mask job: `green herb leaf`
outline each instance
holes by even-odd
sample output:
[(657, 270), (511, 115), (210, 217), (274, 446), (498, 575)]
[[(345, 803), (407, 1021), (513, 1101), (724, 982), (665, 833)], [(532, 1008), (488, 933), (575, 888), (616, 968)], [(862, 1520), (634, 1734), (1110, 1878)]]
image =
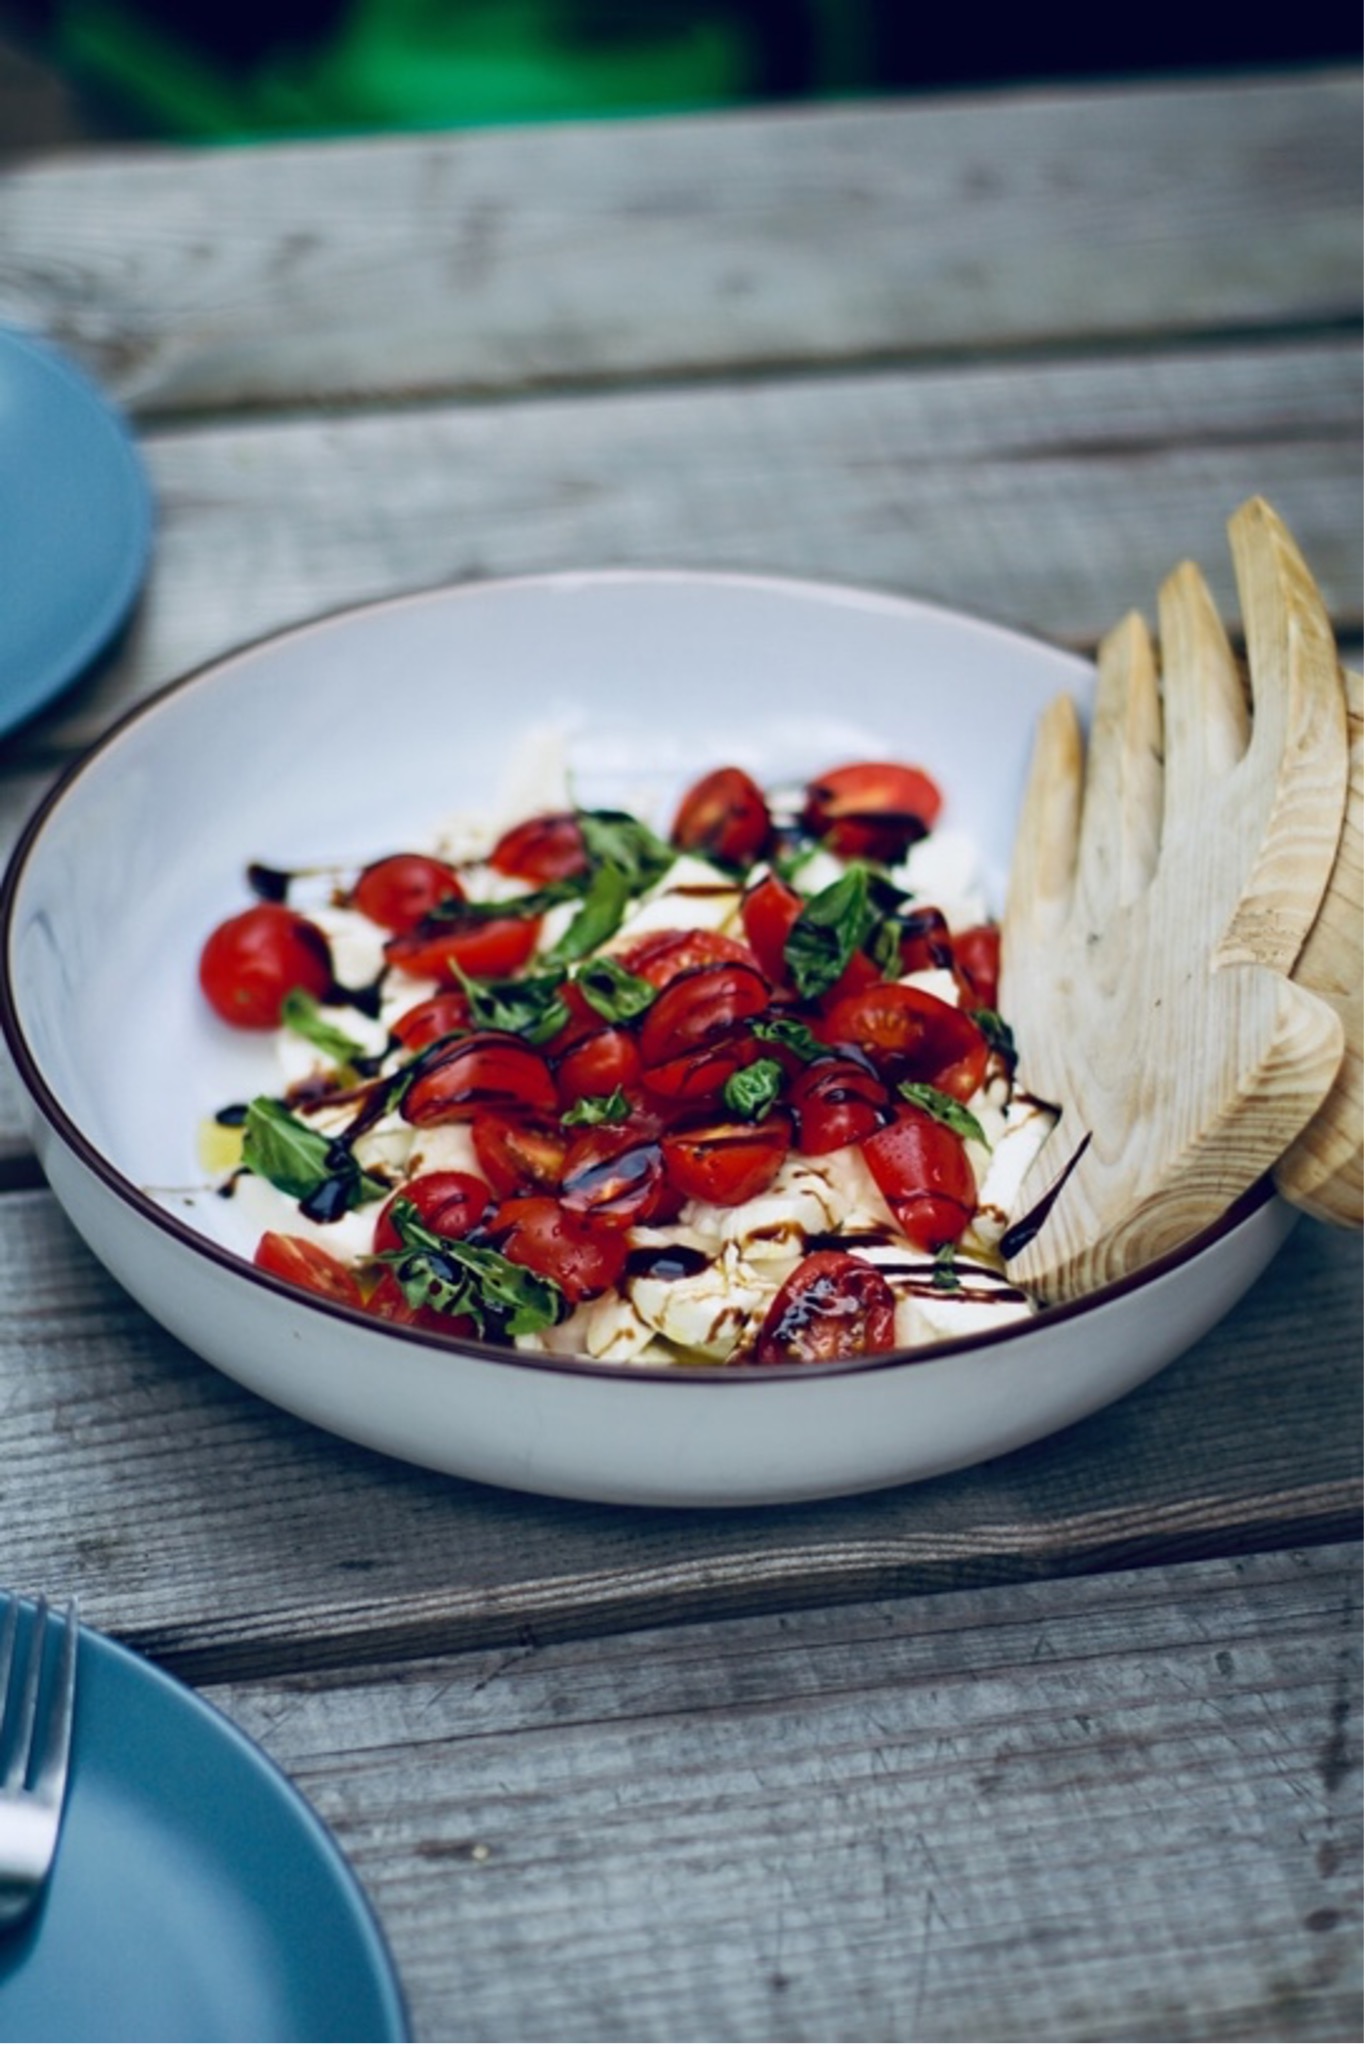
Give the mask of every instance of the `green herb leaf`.
[(281, 1020), (284, 1025), (312, 1044), (338, 1065), (346, 1065), (365, 1057), (365, 1048), (343, 1031), (322, 1017), (318, 1000), (303, 987), (290, 989), (282, 1004)]
[(777, 1060), (762, 1058), (734, 1071), (723, 1086), (723, 1101), (732, 1112), (747, 1120), (758, 1121), (770, 1112), (780, 1095), (784, 1081), (784, 1069)]
[(481, 900), (451, 897), (443, 899), (424, 917), (422, 929), (436, 935), (443, 925), (466, 927), (498, 919), (515, 918), (525, 919), (539, 916), (549, 909), (583, 894), (585, 883), (581, 875), (550, 882), (537, 889), (506, 897)]
[(895, 981), (902, 975), (902, 929), (897, 917), (885, 916), (876, 922), (869, 937), (865, 941), (865, 948), (879, 969), (884, 980)]
[(871, 924), (868, 871), (856, 863), (837, 880), (807, 901), (794, 922), (784, 947), (784, 958), (797, 993), (807, 1000), (821, 995), (833, 986), (863, 942)]
[(932, 1283), (933, 1287), (940, 1291), (956, 1294), (964, 1292), (955, 1264), (956, 1247), (952, 1242), (941, 1245), (935, 1256)]
[(963, 1139), (976, 1142), (987, 1149), (988, 1140), (977, 1118), (958, 1100), (924, 1083), (901, 1082), (898, 1091), (906, 1099), (922, 1109), (949, 1128)]
[(575, 982), (592, 1008), (609, 1022), (631, 1021), (642, 1015), (653, 1003), (659, 991), (653, 983), (629, 971), (610, 958), (605, 957), (588, 961), (575, 975)]
[(603, 864), (593, 873), (580, 907), (562, 938), (541, 956), (544, 961), (562, 963), (581, 958), (601, 945), (618, 930), (632, 893), (630, 881), (622, 870), (611, 864)]
[(307, 1125), (272, 1097), (259, 1096), (248, 1104), (244, 1127), (242, 1165), (305, 1206), (327, 1194), (326, 1210), (318, 1219), (325, 1220), (368, 1201), (380, 1199), (389, 1191), (385, 1184), (362, 1171), (345, 1139), (328, 1137)]
[(631, 1104), (620, 1085), (607, 1096), (582, 1096), (559, 1120), (564, 1127), (593, 1126), (624, 1121), (631, 1115)]
[(675, 861), (677, 854), (640, 820), (625, 812), (600, 810), (577, 812), (577, 818), (590, 860), (596, 867), (608, 864), (628, 880), (630, 894), (641, 894), (657, 882)]
[(472, 1020), (481, 1027), (515, 1033), (534, 1045), (546, 1044), (569, 1021), (570, 1011), (561, 993), (562, 977), (559, 972), (502, 979), (474, 980), (456, 967), (456, 973), (469, 1001)]
[(747, 1022), (750, 1033), (763, 1041), (783, 1045), (806, 1063), (829, 1056), (832, 1048), (817, 1039), (807, 1025), (797, 1018), (779, 1014), (758, 1017)]
[(1001, 1056), (1010, 1074), (1015, 1071), (1018, 1055), (1012, 1030), (996, 1010), (981, 1008), (970, 1012), (973, 1020), (982, 1032), (991, 1050)]
[(443, 1314), (472, 1317), (481, 1335), (515, 1336), (554, 1326), (568, 1310), (565, 1295), (556, 1283), (486, 1246), (441, 1236), (425, 1227), (413, 1202), (399, 1199), (390, 1212), (402, 1249), (382, 1254), (382, 1261), (392, 1267), (409, 1306), (434, 1308)]

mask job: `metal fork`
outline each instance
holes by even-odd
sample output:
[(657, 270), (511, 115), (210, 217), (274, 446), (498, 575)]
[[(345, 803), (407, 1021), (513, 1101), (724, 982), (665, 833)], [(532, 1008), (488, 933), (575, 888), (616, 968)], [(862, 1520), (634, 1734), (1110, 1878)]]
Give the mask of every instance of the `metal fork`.
[(66, 1786), (74, 1706), (78, 1626), (76, 1601), (68, 1603), (52, 1681), (43, 1688), (44, 1647), (50, 1623), (48, 1602), (40, 1597), (23, 1651), (17, 1655), (21, 1600), (10, 1594), (0, 1624), (0, 1761), (5, 1767), (0, 1783), (0, 1928), (18, 1923), (36, 1903), (50, 1872), (55, 1855)]

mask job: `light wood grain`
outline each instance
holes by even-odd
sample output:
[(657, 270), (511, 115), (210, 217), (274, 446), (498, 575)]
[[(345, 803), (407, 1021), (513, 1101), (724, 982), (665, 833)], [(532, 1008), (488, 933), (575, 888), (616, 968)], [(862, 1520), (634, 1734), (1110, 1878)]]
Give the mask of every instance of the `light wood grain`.
[(1336, 1009), (1290, 974), (1320, 909), (1340, 842), (1349, 764), (1345, 701), (1333, 631), (1311, 572), (1282, 520), (1263, 499), (1250, 500), (1229, 522), (1248, 645), (1252, 713), (1214, 601), (1194, 564), (1180, 565), (1159, 590), (1162, 679), (1144, 621), (1133, 612), (1103, 643), (1086, 761), (1071, 699), (1063, 697), (1043, 723), (1022, 814), (1004, 925), (1002, 1001), (1016, 1031), (1026, 1085), (1061, 1108), (1058, 1124), (1022, 1183), (1016, 1216), (1044, 1218), (1009, 1262), (1017, 1281), (1044, 1300), (1071, 1299), (1169, 1252), (1211, 1224), (1283, 1155), (1325, 1100), (1344, 1059), (1344, 1028)]
[(153, 150), (46, 163), (11, 173), (0, 190), (0, 317), (35, 326), (66, 345), (124, 401), (144, 413), (659, 376), (940, 352), (1357, 319), (1360, 301), (1362, 85), (1348, 72), (1293, 80), (1189, 82), (1128, 91), (1008, 92), (924, 102), (228, 150)]
[(363, 1670), (211, 1692), (292, 1774), (336, 1829), (391, 1933), (420, 2040), (1321, 2040), (1359, 2037), (1361, 1778), (1351, 1729), (1359, 1709), (1361, 1610), (1356, 1551), (1316, 1551), (870, 1605), (420, 1662), (373, 1677)]

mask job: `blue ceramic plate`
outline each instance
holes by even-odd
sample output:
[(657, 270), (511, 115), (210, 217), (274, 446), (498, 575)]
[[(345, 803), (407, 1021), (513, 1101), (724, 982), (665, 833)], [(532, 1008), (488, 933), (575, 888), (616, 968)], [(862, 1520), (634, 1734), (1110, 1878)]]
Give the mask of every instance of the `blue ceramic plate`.
[(134, 442), (119, 416), (85, 375), (44, 344), (17, 330), (0, 327), (0, 590), (4, 593), (0, 643), (0, 735), (36, 713), (87, 668), (121, 626), (143, 582), (150, 553), (153, 521), (150, 489)]
[(392, 2041), (408, 2039), (403, 2003), (388, 1953), (364, 1895), (329, 1833), (277, 1768), (230, 1722), (191, 1692), (108, 1638), (82, 1630), (72, 1768), (55, 1870), (37, 1915), (0, 1941), (0, 2039), (43, 2041)]

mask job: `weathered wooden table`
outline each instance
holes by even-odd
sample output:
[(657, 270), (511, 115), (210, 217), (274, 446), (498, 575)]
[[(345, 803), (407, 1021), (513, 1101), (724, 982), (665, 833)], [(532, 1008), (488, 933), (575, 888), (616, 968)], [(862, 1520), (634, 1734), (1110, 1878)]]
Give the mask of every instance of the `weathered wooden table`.
[[(1052, 1440), (978, 1470), (883, 1496), (764, 1512), (673, 1514), (552, 1503), (441, 1479), (348, 1446), (263, 1406), (165, 1337), (93, 1263), (38, 1180), (10, 1077), (0, 1095), (0, 1577), (82, 1599), (85, 1616), (200, 1687), (277, 1757), (336, 1831), (384, 1921), (421, 2038), (529, 2040), (1359, 2039), (1360, 1241), (1303, 1223), (1264, 1281), (1205, 1343), (1129, 1400)], [(1360, 79), (1358, 73), (1066, 91), (293, 147), (58, 156), (14, 166), (0, 185), (0, 316), (33, 326), (82, 360), (133, 414), (160, 507), (147, 597), (112, 660), (5, 747), (0, 813), (9, 840), (55, 771), (124, 707), (225, 646), (346, 601), (451, 578), (612, 563), (704, 564), (813, 575), (921, 594), (1084, 648), (1190, 553), (1235, 615), (1222, 526), (1245, 495), (1268, 495), (1301, 540), (1353, 659), (1362, 634)]]

